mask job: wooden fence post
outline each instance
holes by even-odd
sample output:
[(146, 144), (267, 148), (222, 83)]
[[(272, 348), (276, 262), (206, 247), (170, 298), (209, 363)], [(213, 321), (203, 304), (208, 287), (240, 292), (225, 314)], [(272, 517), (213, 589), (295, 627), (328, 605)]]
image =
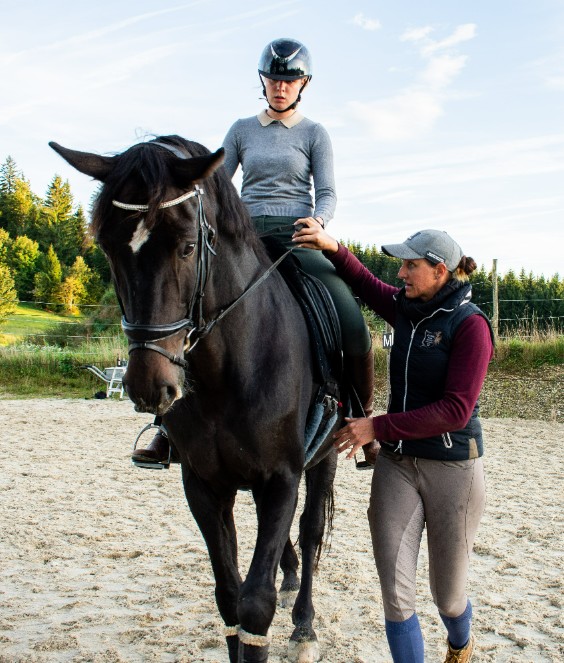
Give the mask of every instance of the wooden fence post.
[(493, 259), (492, 274), (493, 294), (492, 292), (493, 302), (492, 327), (493, 327), (495, 341), (497, 342), (499, 334), (499, 311), (498, 288), (497, 265), (497, 259)]

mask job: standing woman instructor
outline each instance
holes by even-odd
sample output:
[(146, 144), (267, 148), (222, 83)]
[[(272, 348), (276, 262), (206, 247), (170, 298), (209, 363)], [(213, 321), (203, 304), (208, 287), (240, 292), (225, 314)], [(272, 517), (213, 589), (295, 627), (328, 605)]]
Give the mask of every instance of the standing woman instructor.
[(405, 285), (401, 289), (381, 282), (348, 251), (316, 224), (310, 222), (293, 236), (299, 246), (323, 250), (353, 291), (395, 329), (390, 361), (390, 397), (387, 414), (365, 419), (349, 419), (336, 436), (336, 447), (350, 458), (363, 445), (374, 438), (382, 444), (374, 469), (368, 516), (384, 606), (386, 634), (394, 663), (424, 663), (424, 644), (416, 610), (416, 567), (421, 538), (426, 528), (429, 556), (429, 582), (433, 598), (448, 634), (446, 663), (470, 663), (475, 643), (471, 630), (472, 608), (466, 589), (470, 555), (485, 503), (482, 430), (478, 414), (478, 399), (493, 352), (493, 334), (487, 318), (471, 300), (471, 288), (467, 278), (477, 265), (445, 231), (425, 230), (413, 234), (405, 242), (381, 247), (386, 254), (403, 259), (398, 275)]
[[(258, 72), (268, 106), (257, 115), (236, 121), (229, 130), (224, 141), (226, 170), (232, 178), (240, 164), (243, 172), (241, 196), (259, 233), (269, 232), (287, 246), (292, 246), (293, 223), (307, 223), (325, 227), (333, 216), (336, 204), (332, 148), (329, 136), (323, 126), (303, 116), (297, 109), (302, 94), (312, 77), (311, 58), (306, 47), (294, 39), (277, 39), (267, 45), (260, 58)], [(298, 248), (295, 252), (304, 270), (322, 281), (332, 296), (339, 317), (342, 333), (345, 367), (366, 414), (371, 414), (373, 409), (374, 363), (370, 334), (358, 305), (348, 288), (337, 275), (334, 267), (322, 254)], [(314, 186), (314, 201), (311, 191)]]

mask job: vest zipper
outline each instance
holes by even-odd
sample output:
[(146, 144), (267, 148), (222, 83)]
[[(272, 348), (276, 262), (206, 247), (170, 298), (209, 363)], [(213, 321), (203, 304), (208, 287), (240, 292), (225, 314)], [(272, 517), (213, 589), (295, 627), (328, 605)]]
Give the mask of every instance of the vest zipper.
[[(414, 325), (412, 321), (409, 322), (412, 326), (412, 332), (405, 361), (404, 380), (404, 388), (403, 411), (404, 413), (406, 410), (406, 404), (408, 392), (408, 367), (413, 341), (418, 328), (420, 324), (434, 317), (437, 313), (442, 312), (450, 313), (456, 309), (454, 307), (450, 309), (438, 308), (432, 314), (424, 318)], [(452, 441), (448, 432), (447, 434), (442, 434), (443, 443), (446, 448), (452, 448)], [(403, 440), (400, 440), (394, 452), (402, 454), (402, 451)]]

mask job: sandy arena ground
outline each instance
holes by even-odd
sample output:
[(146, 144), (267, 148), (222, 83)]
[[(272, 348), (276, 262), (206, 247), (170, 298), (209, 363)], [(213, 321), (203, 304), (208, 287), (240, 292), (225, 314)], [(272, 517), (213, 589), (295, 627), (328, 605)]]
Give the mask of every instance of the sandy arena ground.
[[(127, 459), (135, 435), (152, 417), (135, 413), (130, 401), (104, 400), (0, 401), (0, 419), (4, 442), (0, 486), (0, 663), (67, 662), (186, 662), (227, 663), (221, 624), (213, 599), (214, 585), (204, 543), (184, 500), (178, 465), (167, 471), (139, 470)], [(473, 556), (469, 591), (474, 603), (478, 662), (564, 662), (563, 529), (564, 423), (502, 419), (485, 420), (488, 503)], [(372, 472), (359, 472), (343, 458), (336, 479), (336, 513), (332, 547), (324, 556), (315, 585), (316, 628), (325, 663), (377, 663), (389, 661), (377, 580), (365, 514)], [(428, 661), (444, 661), (445, 636), (426, 584), (427, 555), (424, 547), (420, 556), (419, 614), (424, 632)], [(243, 574), (249, 563), (255, 526), (251, 495), (240, 493), (236, 505)], [(290, 610), (279, 608), (272, 627), (271, 662), (283, 662), (291, 629)]]

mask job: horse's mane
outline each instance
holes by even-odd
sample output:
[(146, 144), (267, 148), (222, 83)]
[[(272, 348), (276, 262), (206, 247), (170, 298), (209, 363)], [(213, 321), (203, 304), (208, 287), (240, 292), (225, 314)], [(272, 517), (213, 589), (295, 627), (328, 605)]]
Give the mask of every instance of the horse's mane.
[[(145, 216), (145, 225), (150, 229), (156, 224), (159, 206), (165, 199), (167, 188), (171, 185), (170, 164), (170, 156), (165, 150), (156, 148), (154, 141), (136, 144), (117, 157), (115, 166), (96, 199), (93, 210), (92, 231), (96, 236), (115, 211), (112, 201), (128, 182), (134, 182), (139, 188), (141, 198), (138, 203), (148, 205), (149, 209)], [(249, 214), (241, 200), (224, 167), (220, 166), (203, 184), (206, 197), (216, 200), (217, 205), (216, 216), (220, 234), (245, 243), (261, 253), (262, 245), (251, 222)], [(176, 135), (159, 136), (153, 140), (178, 148), (193, 157), (204, 156), (211, 154), (209, 150), (198, 142), (188, 140)]]

